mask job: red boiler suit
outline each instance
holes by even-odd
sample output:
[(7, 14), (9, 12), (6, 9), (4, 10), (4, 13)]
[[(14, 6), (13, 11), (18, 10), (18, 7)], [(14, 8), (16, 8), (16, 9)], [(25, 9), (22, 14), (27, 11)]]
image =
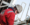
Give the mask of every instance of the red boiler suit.
[(15, 14), (13, 10), (13, 9), (10, 8), (8, 9), (3, 10), (1, 14), (2, 17), (1, 22), (2, 20), (1, 25), (13, 25), (14, 24)]

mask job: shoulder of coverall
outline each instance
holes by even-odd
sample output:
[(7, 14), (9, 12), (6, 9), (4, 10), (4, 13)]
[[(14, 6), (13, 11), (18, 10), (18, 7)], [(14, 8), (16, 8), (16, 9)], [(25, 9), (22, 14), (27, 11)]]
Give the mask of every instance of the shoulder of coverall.
[(5, 13), (4, 14), (6, 15), (12, 12), (14, 13), (15, 12), (11, 10), (12, 9), (14, 10), (14, 8), (10, 7), (8, 8), (12, 8), (11, 9), (5, 9)]

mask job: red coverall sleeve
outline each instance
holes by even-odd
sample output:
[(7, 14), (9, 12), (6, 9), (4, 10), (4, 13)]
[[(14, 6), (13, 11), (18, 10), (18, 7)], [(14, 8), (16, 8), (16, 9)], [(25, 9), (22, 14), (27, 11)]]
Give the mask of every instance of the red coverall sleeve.
[(9, 13), (7, 17), (10, 17), (6, 20), (8, 20), (8, 25), (13, 25), (14, 23), (15, 16), (14, 12), (10, 13)]

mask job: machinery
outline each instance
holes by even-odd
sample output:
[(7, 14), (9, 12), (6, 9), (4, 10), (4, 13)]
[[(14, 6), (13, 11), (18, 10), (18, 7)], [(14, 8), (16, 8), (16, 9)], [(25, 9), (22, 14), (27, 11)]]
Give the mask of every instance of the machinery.
[(14, 7), (13, 4), (13, 2), (16, 0), (0, 0), (0, 14), (2, 10), (7, 8), (10, 7)]

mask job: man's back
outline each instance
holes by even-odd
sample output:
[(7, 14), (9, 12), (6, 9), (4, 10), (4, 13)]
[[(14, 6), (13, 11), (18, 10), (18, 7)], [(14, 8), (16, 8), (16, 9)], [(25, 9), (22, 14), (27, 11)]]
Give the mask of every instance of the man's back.
[(15, 24), (14, 23), (15, 14), (14, 13), (12, 9), (10, 8), (11, 9), (6, 9), (2, 11), (2, 14), (1, 12), (3, 19), (2, 17), (2, 21), (3, 25), (8, 25), (6, 24), (11, 25)]

